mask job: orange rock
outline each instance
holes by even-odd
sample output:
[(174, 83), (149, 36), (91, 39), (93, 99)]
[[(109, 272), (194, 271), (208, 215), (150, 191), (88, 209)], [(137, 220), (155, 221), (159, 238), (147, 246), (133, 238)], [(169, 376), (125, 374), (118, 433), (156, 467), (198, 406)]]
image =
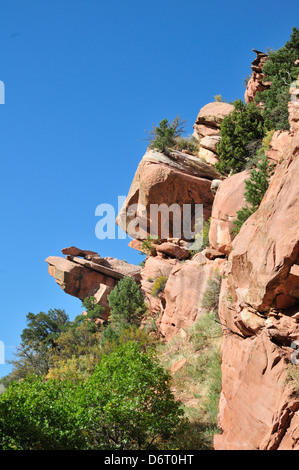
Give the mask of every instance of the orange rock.
[(234, 236), (233, 232), (234, 222), (237, 216), (237, 211), (243, 207), (246, 201), (244, 196), (245, 188), (245, 180), (249, 178), (249, 171), (243, 171), (232, 176), (221, 182), (221, 183), (216, 193), (212, 211), (211, 221), (209, 235), (210, 247), (224, 254), (228, 254), (230, 253)]

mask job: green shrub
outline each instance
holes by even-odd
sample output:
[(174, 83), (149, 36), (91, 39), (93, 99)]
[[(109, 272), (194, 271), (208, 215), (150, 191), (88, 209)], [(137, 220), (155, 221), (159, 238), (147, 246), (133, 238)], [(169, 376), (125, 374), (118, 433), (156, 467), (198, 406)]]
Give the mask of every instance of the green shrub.
[(112, 314), (112, 321), (115, 323), (123, 323), (138, 324), (146, 310), (146, 306), (144, 300), (144, 296), (137, 282), (132, 277), (126, 276), (120, 280), (116, 286), (108, 296), (108, 301)]
[(159, 122), (159, 126), (153, 125), (153, 130), (148, 133), (149, 134), (148, 139), (150, 143), (150, 148), (158, 150), (160, 152), (167, 152), (168, 148), (173, 148), (176, 146), (177, 140), (181, 136), (184, 131), (185, 126), (186, 122), (181, 120), (180, 116), (177, 116), (170, 124), (166, 118)]
[(151, 290), (151, 294), (153, 297), (157, 297), (159, 294), (160, 293), (164, 291), (168, 278), (167, 276), (163, 275), (155, 279)]
[(264, 136), (264, 131), (263, 120), (260, 109), (253, 103), (246, 105), (240, 100), (234, 101), (234, 111), (223, 119), (220, 129), (221, 135), (221, 140), (217, 146), (217, 152), (219, 156), (219, 161), (214, 167), (222, 174), (236, 173), (245, 169), (247, 161), (252, 157), (258, 147), (261, 143)]
[(152, 349), (144, 351), (137, 342), (131, 341), (121, 345), (107, 356), (103, 356), (101, 361), (87, 380), (75, 384), (67, 380), (57, 381), (50, 379), (46, 381), (34, 376), (22, 381), (10, 384), (5, 392), (0, 395), (0, 450), (128, 450), (154, 449), (161, 443), (165, 445), (176, 431), (182, 422), (183, 412), (180, 403), (175, 400), (170, 388), (171, 375), (160, 366)]

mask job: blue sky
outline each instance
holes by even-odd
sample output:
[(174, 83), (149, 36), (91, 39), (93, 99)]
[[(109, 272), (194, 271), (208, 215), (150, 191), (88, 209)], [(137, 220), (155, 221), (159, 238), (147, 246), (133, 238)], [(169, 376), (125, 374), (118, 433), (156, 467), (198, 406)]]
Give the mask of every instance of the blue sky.
[[(171, 120), (179, 115), (188, 121), (187, 134), (193, 134), (193, 125), (200, 108), (220, 94), (228, 100), (244, 97), (243, 79), (250, 73), (250, 65), (255, 56), (251, 49), (279, 48), (288, 40), (299, 12), (298, 2), (258, 1), (245, 2), (235, 1), (200, 2), (196, 0), (63, 0), (0, 0), (0, 79), (5, 83), (5, 105), (0, 105), (0, 200), (2, 228), (0, 234), (1, 257), (0, 268), (1, 301), (0, 322), (0, 341), (4, 341), (6, 360), (10, 358), (26, 324), (26, 315), (55, 308), (65, 309), (71, 319), (82, 311), (80, 301), (64, 293), (47, 272), (46, 258), (51, 255), (60, 256), (62, 248), (73, 245), (138, 264), (143, 258), (127, 245), (130, 240), (98, 240), (95, 235), (95, 210), (98, 204), (109, 203), (117, 207), (118, 195), (126, 195), (138, 164), (146, 149), (145, 132), (164, 118)], [(10, 372), (11, 366), (0, 364), (0, 377)]]

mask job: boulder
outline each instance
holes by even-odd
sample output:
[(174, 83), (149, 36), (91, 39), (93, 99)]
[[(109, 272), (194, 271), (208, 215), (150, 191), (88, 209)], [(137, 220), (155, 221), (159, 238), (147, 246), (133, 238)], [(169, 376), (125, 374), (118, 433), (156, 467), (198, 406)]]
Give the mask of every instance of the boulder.
[(288, 104), (289, 116), (290, 131), (293, 133), (297, 131), (299, 127), (299, 76), (297, 80), (291, 85), (293, 85), (290, 89), (290, 100)]
[[(196, 204), (202, 204), (205, 219), (210, 218), (214, 196), (211, 191), (211, 180), (222, 178), (213, 167), (203, 162), (198, 158), (175, 151), (167, 155), (149, 149), (138, 166), (126, 200), (116, 219), (116, 223), (133, 238), (141, 240), (153, 235), (163, 239), (170, 237), (184, 238), (183, 221), (183, 211), (184, 205), (188, 205), (192, 214)], [(153, 207), (163, 205), (160, 219), (153, 214)], [(173, 213), (169, 210), (174, 203), (178, 212)], [(194, 224), (194, 217), (190, 225)]]
[(179, 260), (184, 260), (190, 257), (190, 251), (186, 248), (173, 243), (167, 241), (161, 244), (156, 247), (157, 254), (162, 253), (168, 256), (169, 257), (175, 258)]
[(205, 137), (216, 137), (220, 136), (220, 126), (225, 116), (229, 114), (234, 110), (234, 106), (231, 104), (223, 102), (216, 102), (216, 101), (207, 104), (201, 108), (194, 125), (194, 130), (197, 135), (199, 141)]
[(246, 201), (244, 196), (245, 188), (245, 180), (249, 178), (249, 171), (244, 171), (231, 176), (221, 182), (221, 183), (216, 193), (212, 211), (209, 237), (210, 247), (226, 255), (230, 253), (234, 236), (233, 232), (234, 222), (237, 216), (237, 211), (243, 207)]
[(221, 139), (221, 137), (219, 136), (207, 136), (203, 138), (202, 138), (200, 142), (200, 146), (205, 149), (209, 150), (212, 152), (217, 153), (217, 146), (219, 143)]

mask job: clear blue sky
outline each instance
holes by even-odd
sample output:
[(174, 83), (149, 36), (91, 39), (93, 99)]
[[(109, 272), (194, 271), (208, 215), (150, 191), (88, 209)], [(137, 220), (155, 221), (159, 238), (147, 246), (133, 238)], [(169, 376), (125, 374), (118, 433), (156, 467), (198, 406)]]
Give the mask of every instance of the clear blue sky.
[[(0, 105), (0, 134), (1, 248), (0, 275), (1, 295), (0, 340), (5, 343), (6, 360), (10, 358), (15, 346), (20, 343), (20, 334), (26, 326), (26, 315), (55, 308), (64, 308), (71, 319), (82, 311), (80, 301), (64, 293), (47, 272), (46, 256), (61, 255), (61, 249), (72, 245), (136, 263), (143, 259), (139, 254), (127, 246), (129, 240), (98, 240), (95, 235), (95, 207), (101, 203), (117, 204), (117, 195), (126, 195), (138, 164), (146, 149), (145, 132), (165, 117), (171, 120), (179, 114), (188, 121), (187, 133), (191, 135), (193, 125), (200, 108), (220, 94), (228, 100), (244, 97), (243, 79), (250, 73), (250, 65), (255, 56), (251, 49), (279, 48), (288, 40), (299, 13), (298, 1), (225, 1), (202, 2), (195, 0), (0, 0), (0, 78), (5, 84), (5, 105)], [(0, 377), (12, 369), (7, 365), (0, 365)]]

